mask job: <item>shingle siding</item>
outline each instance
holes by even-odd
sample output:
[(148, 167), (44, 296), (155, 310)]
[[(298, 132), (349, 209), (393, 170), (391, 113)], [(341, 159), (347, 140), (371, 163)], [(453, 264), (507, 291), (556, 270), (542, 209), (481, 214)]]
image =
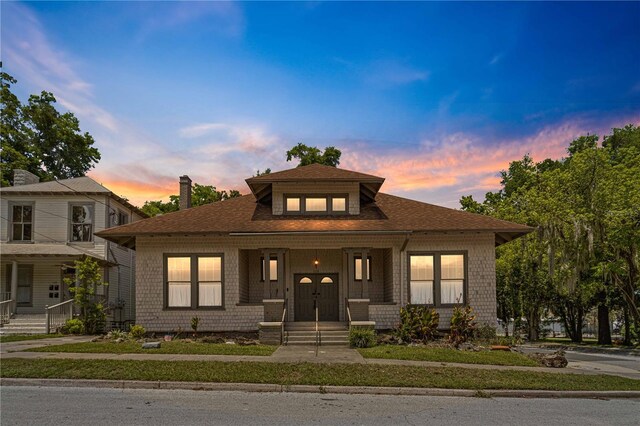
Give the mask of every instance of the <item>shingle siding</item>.
[[(475, 310), (479, 322), (494, 325), (496, 321), (494, 237), (492, 233), (457, 234), (412, 236), (403, 254), (399, 251), (405, 240), (405, 236), (347, 236), (333, 235), (318, 236), (206, 237), (202, 236), (160, 237), (138, 237), (137, 242), (136, 300), (137, 322), (150, 331), (171, 331), (180, 328), (188, 330), (191, 317), (200, 317), (200, 331), (256, 331), (259, 322), (263, 320), (263, 306), (240, 305), (240, 250), (252, 250), (245, 253), (250, 280), (249, 290), (252, 301), (261, 300), (260, 292), (262, 288), (255, 280), (259, 275), (259, 248), (287, 248), (285, 286), (289, 303), (289, 321), (295, 319), (293, 273), (314, 272), (312, 261), (317, 254), (320, 261), (319, 272), (339, 273), (340, 280), (339, 305), (340, 319), (344, 321), (345, 313), (344, 300), (346, 292), (346, 256), (341, 249), (348, 247), (371, 247), (376, 260), (373, 266), (374, 278), (378, 277), (382, 283), (392, 280), (393, 286), (385, 291), (384, 285), (372, 289), (374, 294), (369, 309), (369, 317), (379, 329), (391, 329), (398, 323), (400, 303), (408, 303), (408, 284), (406, 270), (408, 251), (447, 251), (466, 250), (468, 254), (468, 301)], [(169, 253), (224, 253), (224, 310), (164, 310), (163, 255)], [(439, 309), (442, 327), (447, 327), (452, 309)], [(391, 264), (391, 268), (380, 270), (380, 263)], [(388, 303), (380, 302), (381, 298)]]

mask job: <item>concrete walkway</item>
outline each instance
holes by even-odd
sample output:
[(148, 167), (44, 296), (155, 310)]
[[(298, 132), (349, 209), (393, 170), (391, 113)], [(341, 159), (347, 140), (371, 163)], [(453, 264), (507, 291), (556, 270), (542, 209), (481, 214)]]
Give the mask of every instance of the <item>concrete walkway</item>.
[(574, 367), (571, 363), (567, 368), (561, 369), (542, 367), (505, 366), (478, 364), (446, 363), (440, 362), (363, 358), (358, 351), (346, 347), (332, 346), (320, 347), (317, 354), (315, 346), (281, 346), (270, 356), (214, 355), (134, 353), (125, 354), (99, 353), (26, 352), (23, 351), (33, 348), (69, 343), (88, 342), (93, 337), (81, 336), (70, 336), (61, 338), (5, 343), (0, 346), (1, 359), (21, 358), (26, 359), (80, 359), (125, 360), (192, 361), (253, 362), (286, 363), (297, 363), (301, 362), (318, 363), (350, 363), (378, 365), (393, 365), (427, 367), (453, 367), (470, 369), (523, 371), (561, 374), (568, 373), (593, 375), (602, 374), (613, 375), (640, 380), (640, 371), (603, 366), (597, 370), (590, 366), (586, 367), (578, 363)]

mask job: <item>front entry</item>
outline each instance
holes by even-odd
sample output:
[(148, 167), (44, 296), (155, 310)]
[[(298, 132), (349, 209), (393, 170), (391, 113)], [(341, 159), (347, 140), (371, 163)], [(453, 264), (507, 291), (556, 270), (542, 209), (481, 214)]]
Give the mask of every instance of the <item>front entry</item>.
[(309, 274), (294, 274), (295, 290), (295, 321), (315, 321), (315, 307), (318, 306), (318, 315), (320, 321), (339, 321), (338, 293), (338, 274), (328, 274), (313, 273)]

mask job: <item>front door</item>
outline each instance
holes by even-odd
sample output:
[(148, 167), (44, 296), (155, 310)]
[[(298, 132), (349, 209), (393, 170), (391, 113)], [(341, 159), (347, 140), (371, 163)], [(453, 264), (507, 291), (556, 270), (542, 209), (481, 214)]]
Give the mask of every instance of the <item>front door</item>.
[(339, 321), (338, 298), (338, 274), (325, 274), (314, 273), (310, 274), (298, 274), (294, 275), (295, 285), (295, 321), (315, 321), (315, 308), (318, 307), (318, 315), (320, 321)]

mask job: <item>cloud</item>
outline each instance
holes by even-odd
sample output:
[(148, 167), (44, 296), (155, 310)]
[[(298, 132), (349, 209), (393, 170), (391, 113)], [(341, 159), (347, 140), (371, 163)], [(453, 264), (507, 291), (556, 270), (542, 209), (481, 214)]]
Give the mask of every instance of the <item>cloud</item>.
[(415, 68), (396, 60), (382, 60), (371, 63), (364, 71), (365, 75), (365, 80), (370, 83), (388, 86), (395, 86), (427, 81), (430, 75), (429, 71)]
[(489, 62), (489, 65), (493, 66), (500, 62), (504, 55), (504, 53), (501, 53), (494, 55)]

